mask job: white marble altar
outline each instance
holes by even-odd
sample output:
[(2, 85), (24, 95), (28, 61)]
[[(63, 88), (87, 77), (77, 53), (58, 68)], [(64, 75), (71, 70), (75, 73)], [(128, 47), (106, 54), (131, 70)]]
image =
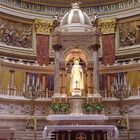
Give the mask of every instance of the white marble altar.
[(48, 137), (46, 136), (49, 136), (52, 132), (53, 131), (68, 130), (91, 130), (93, 131), (98, 130), (102, 130), (106, 131), (111, 138), (117, 138), (119, 134), (118, 129), (117, 130), (116, 126), (110, 125), (49, 125), (45, 127), (43, 133), (43, 137), (44, 139)]
[(46, 119), (50, 121), (55, 121), (53, 120), (57, 121), (56, 120), (62, 121), (60, 120), (66, 120), (73, 121), (71, 120), (75, 121), (73, 120), (79, 121), (77, 120), (81, 121), (84, 120), (82, 121), (87, 120), (97, 121), (100, 120), (101, 121), (108, 120), (108, 116), (107, 116), (103, 114), (51, 114), (46, 117)]

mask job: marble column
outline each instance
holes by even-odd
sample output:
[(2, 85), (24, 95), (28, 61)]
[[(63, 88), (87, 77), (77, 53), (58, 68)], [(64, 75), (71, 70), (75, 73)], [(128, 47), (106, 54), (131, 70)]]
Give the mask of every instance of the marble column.
[(92, 83), (91, 81), (93, 80), (91, 79), (92, 77), (91, 73), (92, 69), (89, 65), (87, 68), (87, 88), (88, 92), (87, 96), (90, 97), (88, 96), (92, 96), (91, 91), (92, 85), (91, 87)]
[(14, 88), (14, 76), (15, 70), (10, 70), (10, 88)]
[(26, 73), (26, 90), (29, 88), (30, 82), (29, 83), (30, 79), (29, 73)]
[(45, 91), (46, 89), (45, 83), (46, 81), (46, 77), (43, 73), (42, 78), (42, 89), (40, 90)]
[(71, 140), (71, 131), (69, 129), (67, 133), (68, 135), (68, 140)]
[(62, 85), (62, 96), (66, 96), (66, 83), (65, 70), (65, 66), (63, 66), (62, 68), (61, 66), (62, 73), (62, 77), (61, 81)]
[(101, 95), (99, 93), (99, 55), (98, 57), (99, 53), (98, 55), (98, 50), (100, 46), (99, 44), (94, 44), (96, 45), (92, 46), (93, 51), (92, 54), (94, 64), (93, 69), (93, 85), (94, 89), (93, 92), (95, 97), (99, 97), (100, 99)]
[(54, 96), (60, 96), (60, 60), (61, 54), (60, 53), (61, 45), (54, 45), (53, 47), (55, 51), (55, 65), (54, 80)]

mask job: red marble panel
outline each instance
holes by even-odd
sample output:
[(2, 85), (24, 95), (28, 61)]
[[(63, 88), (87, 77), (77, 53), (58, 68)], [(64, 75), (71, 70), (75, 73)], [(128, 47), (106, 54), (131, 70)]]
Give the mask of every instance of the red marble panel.
[[(102, 38), (102, 63), (105, 65), (109, 64), (112, 65), (115, 61), (115, 34), (106, 34), (108, 35), (103, 35)], [(104, 89), (110, 90), (109, 86), (107, 85), (109, 84), (107, 79), (107, 75), (104, 75), (103, 77)], [(110, 83), (112, 83), (114, 78), (114, 75), (112, 74), (110, 74)]]
[(48, 35), (44, 35), (38, 34), (36, 35), (36, 39), (37, 47), (36, 45), (37, 53), (37, 62), (41, 65), (45, 64), (46, 65), (50, 64), (49, 63), (49, 36)]
[(108, 35), (103, 35), (102, 38), (102, 60), (104, 65), (108, 64), (106, 63), (113, 64), (115, 61), (115, 34), (106, 34)]

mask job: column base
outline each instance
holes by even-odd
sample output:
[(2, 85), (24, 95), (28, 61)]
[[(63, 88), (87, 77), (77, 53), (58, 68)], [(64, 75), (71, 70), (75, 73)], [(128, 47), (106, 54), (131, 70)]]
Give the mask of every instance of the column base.
[(101, 93), (97, 93), (93, 94), (93, 97), (96, 98), (101, 98), (103, 97), (99, 94)]
[(92, 98), (93, 96), (93, 94), (89, 93), (88, 92), (87, 97)]
[(53, 93), (55, 94), (51, 97), (54, 98), (62, 96), (60, 94), (60, 93)]
[(73, 95), (71, 96), (82, 96), (82, 91), (79, 89), (74, 89), (71, 94)]
[(61, 95), (62, 98), (66, 98), (67, 96), (68, 95), (64, 93), (62, 94)]

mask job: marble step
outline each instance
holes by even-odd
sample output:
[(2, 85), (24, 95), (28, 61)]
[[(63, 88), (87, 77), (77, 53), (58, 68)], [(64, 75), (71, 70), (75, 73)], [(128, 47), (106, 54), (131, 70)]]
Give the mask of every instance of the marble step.
[[(134, 130), (130, 130), (129, 133), (130, 134), (129, 137), (130, 135), (130, 140), (140, 140), (140, 129), (132, 129)], [(115, 140), (128, 140), (128, 131), (126, 130), (119, 130), (119, 138), (117, 139), (112, 139)]]
[[(27, 140), (29, 140), (36, 139), (34, 138), (35, 136), (34, 131), (16, 131), (15, 130), (14, 135), (15, 140), (25, 140), (23, 139)], [(36, 138), (38, 140), (43, 140), (42, 131), (36, 131)]]

